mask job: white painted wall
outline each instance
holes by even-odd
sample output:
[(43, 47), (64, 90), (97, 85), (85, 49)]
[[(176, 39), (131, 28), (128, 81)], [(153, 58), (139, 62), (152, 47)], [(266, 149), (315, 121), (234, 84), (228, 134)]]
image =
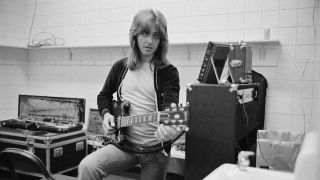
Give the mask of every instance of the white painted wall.
[[(128, 32), (133, 16), (138, 9), (145, 7), (153, 7), (162, 11), (168, 19), (169, 39), (170, 43), (183, 43), (194, 42), (205, 43), (210, 41), (263, 40), (263, 34), (264, 28), (271, 28), (270, 39), (278, 39), (281, 45), (253, 46), (253, 68), (264, 75), (268, 79), (269, 87), (267, 94), (266, 118), (265, 129), (289, 130), (302, 132), (312, 130), (319, 117), (319, 85), (320, 70), (319, 31), (320, 17), (318, 5), (319, 1), (309, 0), (193, 0), (145, 0), (141, 1), (121, 0), (38, 0), (38, 4), (31, 35), (31, 41), (38, 32), (49, 32), (64, 40), (66, 46), (85, 46), (128, 45)], [(102, 86), (112, 62), (127, 55), (128, 48), (114, 48), (108, 47), (35, 49), (30, 50), (5, 47), (0, 47), (0, 120), (17, 116), (17, 101), (18, 94), (36, 94), (40, 95), (82, 97), (87, 99), (87, 109), (96, 107), (96, 96)], [(25, 47), (28, 41), (28, 37), (35, 1), (13, 0), (0, 0), (0, 45), (20, 47)], [(181, 102), (185, 102), (185, 84), (197, 78), (206, 45), (198, 46), (179, 45), (170, 47), (169, 58), (173, 64), (177, 65), (180, 73), (182, 90), (181, 95)]]
[(32, 4), (28, 4), (23, 0), (0, 0), (0, 45), (19, 47), (26, 47), (26, 44), (29, 32), (28, 27), (29, 17), (28, 19), (29, 14), (28, 11), (32, 9), (31, 8)]

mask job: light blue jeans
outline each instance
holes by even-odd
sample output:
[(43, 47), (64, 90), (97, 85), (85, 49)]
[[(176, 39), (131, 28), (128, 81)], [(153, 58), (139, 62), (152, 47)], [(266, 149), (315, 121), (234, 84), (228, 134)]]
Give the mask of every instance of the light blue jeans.
[(90, 154), (83, 159), (80, 163), (78, 169), (78, 180), (97, 180), (102, 179), (112, 173), (128, 169), (138, 164), (142, 165), (141, 166), (141, 180), (165, 180), (170, 158), (170, 154), (166, 156), (160, 151), (154, 153), (144, 154), (137, 154), (124, 152), (113, 145), (107, 145)]

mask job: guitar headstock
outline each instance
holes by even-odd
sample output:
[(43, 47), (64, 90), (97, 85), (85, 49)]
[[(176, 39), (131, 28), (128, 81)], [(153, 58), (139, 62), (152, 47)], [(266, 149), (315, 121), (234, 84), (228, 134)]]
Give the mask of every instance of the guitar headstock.
[(189, 106), (174, 106), (172, 107), (171, 107), (160, 112), (160, 123), (176, 128), (179, 131), (183, 130), (188, 131), (187, 123), (189, 116)]

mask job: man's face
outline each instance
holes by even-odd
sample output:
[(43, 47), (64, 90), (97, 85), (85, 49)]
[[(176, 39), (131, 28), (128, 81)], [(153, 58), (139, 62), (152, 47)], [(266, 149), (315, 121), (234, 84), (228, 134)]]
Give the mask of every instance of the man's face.
[(141, 54), (142, 57), (146, 57), (153, 56), (157, 49), (159, 45), (160, 41), (160, 36), (159, 31), (155, 28), (154, 24), (150, 29), (150, 32), (142, 31), (137, 37), (138, 44)]

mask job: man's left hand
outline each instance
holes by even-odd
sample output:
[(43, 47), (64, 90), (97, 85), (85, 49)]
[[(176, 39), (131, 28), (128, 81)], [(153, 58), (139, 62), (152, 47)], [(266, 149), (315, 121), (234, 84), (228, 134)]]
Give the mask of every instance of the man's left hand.
[(174, 128), (170, 126), (165, 126), (167, 125), (160, 124), (157, 130), (154, 134), (156, 138), (159, 142), (163, 142), (168, 141), (174, 138), (178, 135), (179, 132)]

